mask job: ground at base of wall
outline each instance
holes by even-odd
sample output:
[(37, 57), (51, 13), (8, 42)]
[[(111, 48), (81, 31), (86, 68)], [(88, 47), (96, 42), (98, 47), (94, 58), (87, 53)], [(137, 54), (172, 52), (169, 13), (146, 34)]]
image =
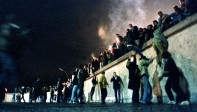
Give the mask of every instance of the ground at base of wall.
[(45, 111), (44, 112), (81, 112), (197, 112), (197, 103), (185, 106), (165, 104), (151, 104), (145, 105), (141, 104), (121, 103), (120, 104), (110, 103), (103, 104), (97, 103), (76, 104), (72, 104), (58, 103), (60, 104), (54, 103), (2, 103), (0, 106), (0, 112), (34, 112), (36, 111), (41, 112)]

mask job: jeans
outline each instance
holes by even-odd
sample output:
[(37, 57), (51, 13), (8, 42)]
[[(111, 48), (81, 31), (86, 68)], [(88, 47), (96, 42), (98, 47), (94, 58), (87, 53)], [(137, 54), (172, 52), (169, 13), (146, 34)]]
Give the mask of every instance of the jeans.
[(151, 101), (152, 97), (152, 90), (150, 84), (148, 80), (148, 78), (145, 74), (142, 78), (143, 88), (144, 90), (141, 102), (145, 103), (149, 103)]
[(7, 90), (13, 92), (14, 90), (15, 85), (17, 81), (18, 75), (16, 71), (16, 65), (14, 60), (8, 53), (4, 52), (1, 52), (0, 50), (0, 82), (1, 84), (5, 84), (5, 86), (9, 89)]
[(120, 89), (114, 89), (115, 98), (117, 103), (120, 103)]
[(128, 51), (132, 51), (133, 50), (141, 56), (143, 56), (142, 51), (141, 53), (140, 49), (133, 45), (127, 45), (127, 47)]
[(75, 100), (76, 95), (77, 96), (78, 85), (74, 85), (72, 91), (71, 98), (71, 102), (74, 102)]
[(84, 86), (84, 81), (82, 80), (78, 80), (78, 88), (77, 95), (80, 102), (80, 104), (83, 100), (83, 96), (84, 92), (83, 94), (84, 90), (83, 92)]

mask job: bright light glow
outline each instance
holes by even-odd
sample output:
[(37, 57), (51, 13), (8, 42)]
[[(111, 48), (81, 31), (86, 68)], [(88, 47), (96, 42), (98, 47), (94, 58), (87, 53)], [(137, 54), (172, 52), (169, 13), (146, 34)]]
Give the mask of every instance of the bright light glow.
[(98, 32), (98, 34), (101, 39), (105, 39), (106, 37), (106, 31), (105, 31), (103, 26), (100, 26)]
[(116, 38), (116, 43), (119, 44), (120, 42), (119, 38)]
[(112, 45), (109, 45), (109, 50), (112, 51)]
[(97, 59), (94, 53), (91, 54), (92, 59)]

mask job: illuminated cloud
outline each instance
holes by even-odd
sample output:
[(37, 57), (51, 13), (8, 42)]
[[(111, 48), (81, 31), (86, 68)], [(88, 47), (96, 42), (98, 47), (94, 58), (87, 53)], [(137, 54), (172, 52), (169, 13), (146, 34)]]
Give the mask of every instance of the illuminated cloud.
[(106, 32), (103, 26), (100, 26), (98, 30), (98, 34), (99, 36), (102, 40), (106, 39)]

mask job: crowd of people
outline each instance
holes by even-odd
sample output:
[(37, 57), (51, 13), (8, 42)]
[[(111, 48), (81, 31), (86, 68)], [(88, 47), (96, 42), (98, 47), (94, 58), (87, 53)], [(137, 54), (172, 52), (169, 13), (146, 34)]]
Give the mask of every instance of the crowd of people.
[[(162, 94), (160, 84), (159, 82), (161, 81), (163, 77), (168, 77), (165, 87), (165, 90), (169, 99), (169, 104), (174, 104), (189, 105), (189, 92), (187, 83), (184, 83), (185, 85), (180, 86), (181, 81), (186, 82), (182, 72), (176, 65), (170, 54), (167, 49), (168, 47), (168, 42), (166, 38), (163, 33), (164, 31), (183, 20), (189, 16), (197, 12), (196, 8), (194, 4), (192, 4), (192, 0), (180, 0), (181, 6), (182, 7), (174, 6), (174, 12), (171, 14), (165, 14), (161, 11), (158, 12), (159, 18), (153, 21), (153, 25), (151, 24), (146, 27), (148, 28), (138, 28), (138, 26), (134, 26), (133, 24), (129, 24), (129, 29), (127, 29), (125, 37), (120, 35), (121, 34), (116, 34), (117, 38), (110, 49), (106, 49), (105, 51), (101, 53), (97, 59), (93, 59), (91, 63), (87, 64), (83, 64), (79, 65), (73, 73), (71, 79), (67, 79), (67, 82), (63, 82), (61, 78), (58, 79), (56, 86), (47, 87), (43, 87), (40, 82), (39, 78), (34, 82), (32, 88), (29, 89), (29, 94), (30, 102), (34, 101), (36, 102), (38, 98), (42, 102), (46, 102), (47, 96), (47, 92), (50, 92), (50, 102), (53, 102), (55, 98), (58, 104), (59, 102), (74, 103), (85, 103), (84, 96), (84, 81), (93, 73), (92, 83), (93, 85), (90, 92), (90, 99), (92, 102), (96, 84), (98, 84), (100, 88), (101, 92), (101, 100), (102, 104), (105, 104), (105, 99), (107, 96), (107, 91), (108, 83), (104, 71), (101, 77), (97, 78), (95, 74), (96, 71), (122, 56), (127, 53), (131, 51), (136, 52), (128, 60), (126, 67), (128, 68), (129, 72), (129, 84), (128, 88), (133, 90), (132, 101), (134, 103), (138, 103), (147, 104), (151, 103), (152, 95), (152, 88), (149, 82), (148, 66), (153, 62), (154, 58), (149, 59), (144, 56), (141, 51), (144, 45), (148, 40), (153, 39), (153, 43), (152, 45), (157, 55), (156, 58), (157, 66), (154, 74), (153, 93), (157, 94), (158, 103), (163, 103), (162, 98)], [(0, 95), (1, 97), (1, 101), (3, 101), (4, 94), (4, 90), (7, 79), (11, 79), (16, 80), (17, 75), (13, 75), (16, 77), (9, 76), (12, 74), (16, 74), (14, 66), (8, 66), (3, 63), (6, 59), (12, 62), (12, 60), (9, 56), (9, 53), (5, 52), (6, 48), (5, 43), (7, 36), (10, 36), (4, 31), (11, 30), (8, 28), (13, 28), (19, 31), (19, 27), (13, 24), (7, 24), (7, 27), (1, 27), (0, 38), (1, 39), (0, 46), (0, 58), (1, 66), (9, 67), (11, 68), (0, 68), (7, 70), (3, 70), (5, 75), (1, 75), (4, 73), (1, 73), (0, 84), (1, 91)], [(115, 96), (115, 103), (120, 103), (120, 89), (122, 82), (121, 78), (114, 72), (112, 77), (110, 81), (113, 83), (113, 87)], [(25, 103), (24, 95), (25, 91), (25, 87), (21, 87), (20, 89), (15, 88), (15, 93), (21, 93), (21, 96), (16, 97), (14, 93), (14, 100), (20, 102), (22, 98)], [(163, 73), (159, 78), (159, 69), (163, 69)], [(176, 95), (176, 102), (172, 93), (172, 89)], [(140, 87), (141, 85), (141, 98), (139, 98), (139, 93)], [(20, 34), (24, 34), (27, 32), (20, 32)], [(8, 74), (7, 69), (10, 69)], [(11, 84), (16, 81), (11, 81)], [(133, 61), (130, 59), (133, 58)], [(54, 92), (57, 91), (57, 94)]]

